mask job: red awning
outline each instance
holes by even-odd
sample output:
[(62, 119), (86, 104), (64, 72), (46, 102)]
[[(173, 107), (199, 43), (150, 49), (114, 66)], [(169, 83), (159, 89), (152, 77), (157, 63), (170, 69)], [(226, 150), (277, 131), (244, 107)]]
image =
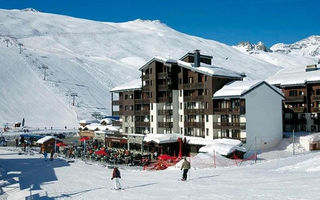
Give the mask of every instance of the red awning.
[(56, 146), (60, 146), (59, 147), (63, 146), (67, 146), (68, 145), (62, 142), (58, 142), (60, 143), (56, 143)]
[(89, 137), (84, 137), (80, 138), (80, 141), (83, 142), (90, 139)]
[(100, 151), (96, 151), (95, 154), (98, 155), (105, 156), (108, 154), (103, 150), (98, 150)]

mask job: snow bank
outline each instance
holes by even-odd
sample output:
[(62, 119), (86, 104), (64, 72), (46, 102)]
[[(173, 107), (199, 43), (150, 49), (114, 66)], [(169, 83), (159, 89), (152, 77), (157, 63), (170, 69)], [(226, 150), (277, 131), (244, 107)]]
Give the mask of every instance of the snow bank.
[(236, 150), (244, 152), (246, 152), (246, 149), (243, 147), (241, 147), (242, 143), (240, 140), (230, 139), (222, 138), (224, 139), (216, 139), (212, 141), (212, 143), (200, 148), (199, 151), (199, 152), (206, 153), (211, 153), (215, 151), (215, 152), (225, 156), (231, 153)]

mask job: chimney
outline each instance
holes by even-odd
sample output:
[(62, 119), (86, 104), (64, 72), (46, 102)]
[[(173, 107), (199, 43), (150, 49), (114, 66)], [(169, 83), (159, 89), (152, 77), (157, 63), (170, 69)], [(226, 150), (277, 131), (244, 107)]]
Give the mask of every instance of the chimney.
[(199, 67), (200, 65), (200, 50), (194, 50), (194, 67)]

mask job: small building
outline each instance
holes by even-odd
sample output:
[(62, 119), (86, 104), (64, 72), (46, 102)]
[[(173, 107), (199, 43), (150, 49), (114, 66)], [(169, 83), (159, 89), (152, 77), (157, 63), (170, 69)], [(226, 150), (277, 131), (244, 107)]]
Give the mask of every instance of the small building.
[(46, 136), (40, 139), (35, 143), (40, 144), (40, 148), (41, 148), (40, 152), (42, 153), (47, 152), (51, 152), (52, 150), (55, 151), (55, 146), (58, 141), (62, 141), (61, 140), (53, 136)]
[(306, 149), (307, 151), (320, 150), (320, 133), (316, 133), (309, 135), (300, 137), (299, 140), (300, 145)]
[(267, 82), (254, 80), (256, 81), (235, 81), (227, 84), (219, 90), (213, 95), (214, 105), (214, 115), (213, 119), (214, 123), (214, 127), (213, 134), (217, 136), (217, 138), (232, 138), (241, 140), (248, 152), (267, 149), (275, 146), (281, 141), (283, 133), (282, 132), (282, 101), (284, 97), (281, 91), (277, 88), (268, 84)]

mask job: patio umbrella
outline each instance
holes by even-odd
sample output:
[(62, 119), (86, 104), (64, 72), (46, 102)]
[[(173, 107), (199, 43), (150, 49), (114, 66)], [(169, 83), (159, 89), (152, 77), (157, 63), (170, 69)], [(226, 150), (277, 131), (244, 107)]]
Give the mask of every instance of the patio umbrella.
[(96, 151), (95, 154), (98, 155), (105, 156), (108, 154), (103, 150), (98, 150), (100, 151)]
[(84, 137), (80, 138), (81, 143), (82, 142), (86, 142), (84, 141), (91, 139), (88, 137)]
[(68, 145), (62, 142), (60, 142), (55, 145), (61, 147), (63, 146), (67, 146)]

